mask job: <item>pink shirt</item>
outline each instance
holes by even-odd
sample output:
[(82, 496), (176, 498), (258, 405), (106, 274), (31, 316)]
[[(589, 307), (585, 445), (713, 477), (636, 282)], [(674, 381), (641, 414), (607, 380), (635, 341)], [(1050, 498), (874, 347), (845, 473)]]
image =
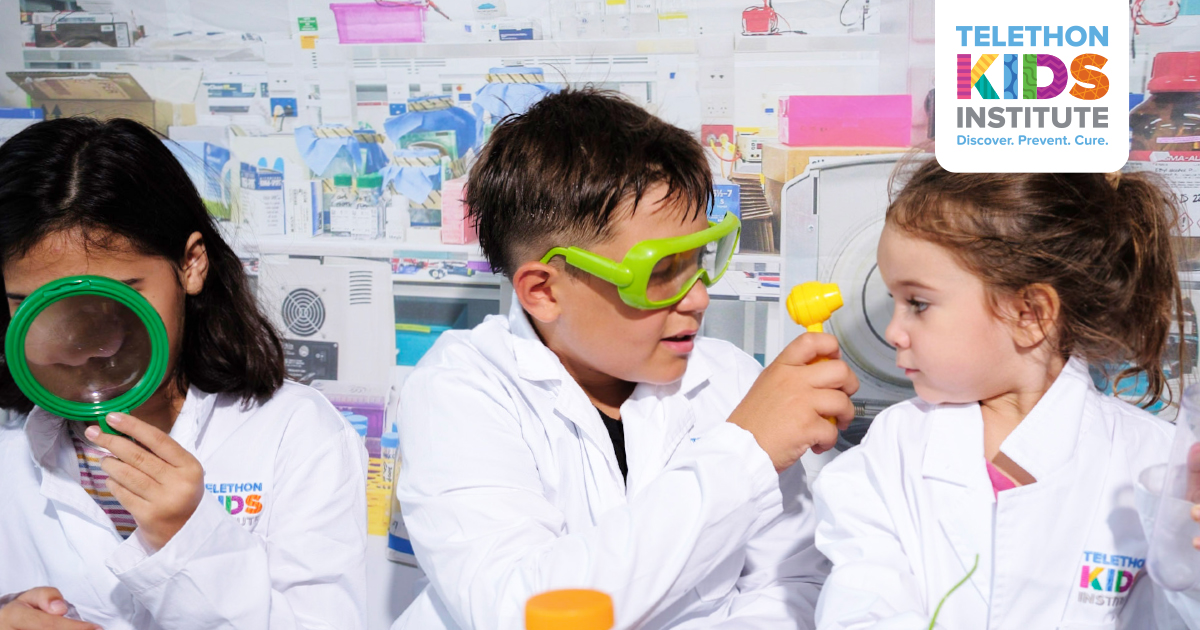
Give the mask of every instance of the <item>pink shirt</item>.
[(1015, 482), (1010, 479), (1005, 475), (989, 461), (985, 460), (989, 477), (993, 488), (994, 494), (998, 496), (999, 492), (1011, 489), (1016, 487)]

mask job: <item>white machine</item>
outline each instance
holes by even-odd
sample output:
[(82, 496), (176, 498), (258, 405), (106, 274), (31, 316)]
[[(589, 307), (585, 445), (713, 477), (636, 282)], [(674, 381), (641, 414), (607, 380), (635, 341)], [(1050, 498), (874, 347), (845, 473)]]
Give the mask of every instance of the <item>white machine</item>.
[(264, 254), (261, 260), (258, 281), (259, 299), (284, 339), (285, 359), (289, 376), (306, 384), (314, 379), (344, 381), (364, 385), (389, 383), (391, 371), (396, 359), (395, 318), (390, 264), (380, 261), (338, 257), (306, 258)]
[[(843, 357), (859, 377), (861, 385), (854, 399), (857, 418), (838, 441), (842, 449), (858, 443), (873, 417), (886, 407), (916, 395), (909, 381), (895, 364), (895, 350), (883, 337), (892, 315), (893, 302), (876, 269), (876, 250), (888, 202), (888, 181), (902, 153), (867, 156), (814, 158), (805, 171), (784, 185), (782, 193), (781, 284), (784, 290), (809, 280), (837, 283), (843, 295), (844, 306), (833, 314), (825, 329), (839, 339)], [(781, 307), (781, 341), (784, 345), (803, 332)]]

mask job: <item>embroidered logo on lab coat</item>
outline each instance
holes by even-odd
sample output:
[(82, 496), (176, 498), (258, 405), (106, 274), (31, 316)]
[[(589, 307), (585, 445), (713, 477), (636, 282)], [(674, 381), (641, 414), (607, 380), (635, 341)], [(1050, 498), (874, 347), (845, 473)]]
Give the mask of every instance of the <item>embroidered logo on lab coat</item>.
[(1131, 588), (1141, 574), (1146, 560), (1129, 556), (1111, 555), (1097, 552), (1085, 551), (1079, 575), (1079, 589), (1078, 598), (1079, 602), (1101, 606), (1119, 607), (1123, 604)]

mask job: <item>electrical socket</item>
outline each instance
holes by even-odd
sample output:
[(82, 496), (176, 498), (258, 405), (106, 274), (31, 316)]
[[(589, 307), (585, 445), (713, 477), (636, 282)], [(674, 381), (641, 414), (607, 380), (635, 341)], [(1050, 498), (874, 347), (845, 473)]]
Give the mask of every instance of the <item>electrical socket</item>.
[(728, 121), (732, 121), (734, 114), (734, 104), (732, 94), (716, 93), (709, 92), (701, 95), (701, 120), (705, 122)]

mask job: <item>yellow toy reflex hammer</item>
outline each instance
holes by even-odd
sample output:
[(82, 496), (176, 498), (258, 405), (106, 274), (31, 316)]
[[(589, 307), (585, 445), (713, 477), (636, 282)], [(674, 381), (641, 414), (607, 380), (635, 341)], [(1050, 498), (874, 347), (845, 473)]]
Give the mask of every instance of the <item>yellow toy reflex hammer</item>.
[[(818, 281), (811, 281), (793, 287), (786, 300), (786, 307), (790, 316), (797, 324), (805, 327), (807, 332), (823, 332), (823, 324), (831, 317), (833, 312), (843, 306), (843, 298), (837, 285), (832, 283), (822, 283)], [(820, 357), (813, 363), (829, 360)], [(836, 419), (828, 418), (830, 422), (836, 424)]]

